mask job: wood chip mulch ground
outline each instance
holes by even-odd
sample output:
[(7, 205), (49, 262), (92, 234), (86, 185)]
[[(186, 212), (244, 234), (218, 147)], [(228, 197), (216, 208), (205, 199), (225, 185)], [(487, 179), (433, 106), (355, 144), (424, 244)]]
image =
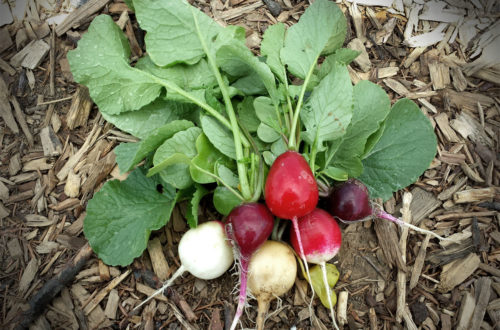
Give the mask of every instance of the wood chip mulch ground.
[[(414, 185), (398, 193), (383, 205), (387, 212), (410, 219), (414, 224), (460, 240), (458, 245), (402, 230), (392, 224), (378, 220), (354, 224), (343, 228), (343, 248), (333, 261), (342, 274), (335, 289), (339, 298), (338, 322), (349, 329), (500, 329), (500, 57), (500, 5), (496, 0), (444, 1), (361, 0), (356, 3), (346, 0), (338, 3), (348, 18), (349, 30), (346, 46), (363, 52), (349, 68), (353, 83), (367, 78), (385, 88), (393, 101), (406, 97), (414, 100), (433, 124), (438, 140), (438, 152), (431, 166)], [(137, 57), (143, 50), (143, 34), (138, 29), (134, 14), (119, 0), (60, 1), (50, 0), (21, 0), (0, 3), (0, 265), (0, 327), (7, 329), (22, 325), (20, 317), (42, 287), (51, 281), (55, 297), (50, 301), (37, 301), (40, 313), (30, 329), (95, 329), (99, 328), (158, 329), (223, 329), (234, 313), (236, 276), (229, 274), (212, 281), (198, 280), (189, 275), (179, 280), (165, 296), (159, 296), (136, 316), (129, 312), (179, 266), (176, 246), (186, 227), (182, 205), (175, 208), (172, 219), (164, 229), (153, 233), (147, 251), (130, 266), (119, 268), (106, 266), (90, 251), (82, 231), (86, 203), (107, 179), (120, 177), (113, 150), (120, 142), (134, 141), (133, 137), (116, 129), (101, 118), (86, 89), (73, 81), (66, 56), (98, 13), (109, 14), (121, 24)], [(263, 33), (268, 26), (279, 21), (291, 25), (296, 23), (309, 1), (196, 0), (191, 2), (222, 24), (239, 24), (247, 29), (247, 45), (257, 53)], [(308, 288), (304, 279), (297, 279), (294, 287), (273, 310), (265, 325), (270, 329), (331, 329), (327, 310), (316, 300), (314, 304), (315, 317), (310, 321), (307, 305)], [(256, 305), (253, 300), (242, 320), (243, 327), (254, 327)], [(69, 274), (65, 269), (69, 265), (78, 266), (78, 274)]]

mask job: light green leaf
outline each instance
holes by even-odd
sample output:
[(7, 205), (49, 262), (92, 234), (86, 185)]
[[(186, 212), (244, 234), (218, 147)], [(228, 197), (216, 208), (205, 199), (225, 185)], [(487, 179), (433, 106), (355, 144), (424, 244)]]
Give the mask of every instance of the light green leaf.
[[(277, 105), (279, 104), (279, 98), (274, 76), (267, 64), (261, 61), (242, 43), (237, 43), (233, 42), (222, 46), (218, 49), (216, 54), (217, 64), (224, 72), (233, 77), (250, 77), (257, 75), (258, 79), (252, 78), (251, 81), (255, 86), (255, 81), (264, 85), (272, 101)], [(233, 85), (238, 88), (237, 84)]]
[(266, 125), (271, 127), (278, 132), (282, 131), (281, 130), (279, 120), (274, 106), (272, 102), (268, 97), (260, 96), (255, 99), (254, 102), (255, 113), (262, 123), (266, 124)]
[(353, 90), (348, 72), (345, 66), (336, 63), (335, 68), (316, 86), (301, 112), (301, 118), (306, 130), (303, 134), (304, 140), (311, 144), (317, 143), (318, 150), (323, 150), (323, 141), (330, 141), (342, 137), (345, 133), (351, 119), (353, 108), (353, 102), (352, 98)]
[(385, 129), (380, 139), (363, 161), (364, 171), (359, 178), (368, 188), (372, 198), (381, 198), (385, 201), (391, 197), (393, 192), (406, 187), (415, 182), (418, 178), (429, 166), (435, 155), (437, 147), (436, 137), (429, 121), (413, 101), (406, 99), (401, 99), (393, 106), (385, 122)]
[(284, 140), (285, 139), (280, 138), (271, 145), (271, 152), (277, 157), (288, 150), (288, 147)]
[(257, 133), (257, 135), (262, 142), (271, 143), (277, 141), (281, 137), (279, 133), (276, 130), (269, 126), (263, 123), (261, 123), (258, 128)]
[[(192, 159), (191, 164), (189, 169), (192, 178), (195, 182), (204, 184), (209, 183), (216, 182), (216, 179), (212, 176), (202, 171), (203, 170), (210, 173), (215, 174), (215, 167), (218, 162), (227, 163), (231, 161), (225, 156), (212, 145), (208, 139), (205, 134), (201, 133), (198, 137), (196, 141), (196, 145), (197, 155)], [(198, 169), (201, 168), (202, 170)]]
[(310, 270), (311, 281), (315, 291), (319, 296), (323, 306), (330, 309), (330, 303), (328, 300), (327, 290), (330, 290), (330, 292), (332, 303), (332, 307), (336, 305), (337, 299), (336, 293), (333, 289), (337, 282), (339, 278), (339, 273), (335, 265), (327, 263), (325, 266), (327, 275), (328, 288), (326, 288), (324, 283), (322, 271), (320, 266), (318, 265), (313, 266)]
[(368, 81), (362, 81), (354, 86), (353, 92), (354, 108), (351, 121), (343, 138), (342, 142), (333, 159), (333, 166), (342, 168), (348, 172), (350, 177), (359, 177), (362, 172), (362, 167), (361, 160), (364, 154), (366, 144), (369, 137), (376, 132), (389, 113), (390, 109), (390, 99), (382, 88), (375, 84)]
[(213, 196), (213, 202), (214, 206), (218, 212), (225, 216), (227, 216), (232, 210), (234, 208), (243, 202), (228, 189), (226, 187), (218, 186), (215, 190)]
[(215, 118), (208, 116), (203, 116), (201, 119), (201, 123), (203, 131), (208, 138), (211, 143), (222, 153), (228, 157), (236, 160), (236, 155), (234, 142), (232, 134), (229, 130), (220, 124)]
[(202, 59), (193, 65), (179, 64), (169, 67), (162, 67), (158, 66), (151, 60), (150, 56), (146, 55), (138, 60), (135, 68), (148, 72), (162, 79), (171, 81), (186, 91), (209, 88), (217, 85), (216, 79), (208, 64), (206, 59)]
[(367, 156), (376, 144), (377, 144), (381, 137), (385, 129), (385, 122), (386, 121), (382, 122), (378, 130), (371, 135), (367, 140), (364, 151), (363, 155), (363, 159)]
[(88, 87), (91, 98), (99, 107), (101, 112), (112, 115), (133, 110), (137, 110), (155, 100), (160, 94), (163, 87), (156, 82), (147, 74), (129, 65), (130, 50), (127, 39), (123, 33), (108, 15), (100, 15), (94, 19), (89, 27), (88, 32), (83, 35), (75, 50), (68, 52), (67, 56), (75, 81)]
[(122, 173), (130, 170), (147, 156), (151, 152), (155, 150), (166, 140), (168, 139), (178, 132), (194, 126), (192, 122), (184, 120), (176, 120), (165, 125), (153, 131), (150, 135), (140, 142), (132, 143), (122, 143), (117, 147), (115, 148), (116, 160)]
[(145, 176), (140, 169), (135, 169), (125, 181), (108, 181), (94, 196), (87, 205), (87, 212), (83, 228), (86, 237), (94, 251), (102, 261), (109, 265), (127, 266), (145, 250), (151, 231), (159, 229), (166, 224), (170, 217), (171, 212), (175, 203), (175, 199), (159, 193), (156, 188), (157, 184), (154, 180)]
[(201, 185), (197, 184), (195, 184), (195, 190), (193, 195), (189, 202), (189, 206), (186, 213), (187, 222), (190, 228), (194, 228), (197, 227), (198, 223), (198, 214), (199, 204), (202, 198), (210, 192)]
[(118, 128), (135, 136), (141, 139), (145, 139), (155, 130), (172, 121), (182, 119), (188, 119), (195, 122), (201, 109), (192, 104), (169, 101), (161, 99), (157, 99), (152, 103), (142, 108), (138, 111), (131, 111), (115, 115), (109, 115), (105, 113), (101, 113), (106, 120), (114, 125)]
[(149, 170), (148, 175), (150, 176), (156, 173), (159, 173), (165, 181), (177, 188), (182, 189), (188, 187), (192, 182), (189, 170), (189, 166), (191, 159), (195, 157), (197, 153), (195, 144), (198, 137), (201, 133), (201, 129), (197, 127), (192, 127), (176, 133), (162, 144), (156, 151), (153, 158), (154, 167)]
[[(138, 0), (134, 0), (135, 12), (138, 21), (141, 28), (147, 31), (145, 39), (147, 49), (154, 63), (160, 66), (172, 65), (178, 63), (194, 64), (198, 62), (205, 54), (200, 40), (200, 36), (208, 45), (212, 44), (212, 40), (224, 29), (217, 23), (196, 8), (192, 7), (186, 0), (168, 1)], [(195, 17), (198, 22), (199, 30), (196, 28)]]
[(222, 181), (230, 187), (235, 188), (237, 188), (239, 184), (239, 180), (237, 175), (231, 170), (229, 168), (222, 164), (217, 164), (216, 167), (218, 176), (220, 177)]
[(320, 80), (330, 73), (332, 69), (335, 65), (337, 63), (345, 65), (349, 65), (361, 52), (346, 48), (340, 48), (332, 54), (325, 58), (319, 70), (318, 75), (318, 79)]
[(280, 22), (279, 23), (269, 26), (264, 33), (263, 38), (261, 44), (261, 55), (266, 57), (266, 62), (272, 71), (278, 78), (281, 82), (285, 82), (287, 78), (285, 69), (280, 57), (280, 52), (284, 45), (285, 33), (285, 25)]
[(346, 181), (348, 178), (349, 177), (347, 171), (344, 170), (339, 168), (333, 167), (329, 167), (327, 168), (321, 172), (323, 174), (334, 180), (339, 181)]
[(242, 102), (238, 103), (237, 108), (239, 120), (242, 126), (246, 128), (250, 132), (256, 132), (258, 127), (261, 121), (257, 118), (255, 109), (253, 103), (255, 98), (251, 97), (245, 97)]
[(288, 66), (288, 71), (301, 79), (305, 79), (312, 71), (320, 55), (326, 55), (333, 52), (342, 45), (346, 34), (346, 20), (342, 12), (335, 3), (327, 0), (317, 0), (306, 10), (297, 23), (290, 27), (286, 33), (284, 47), (281, 52), (281, 61)]

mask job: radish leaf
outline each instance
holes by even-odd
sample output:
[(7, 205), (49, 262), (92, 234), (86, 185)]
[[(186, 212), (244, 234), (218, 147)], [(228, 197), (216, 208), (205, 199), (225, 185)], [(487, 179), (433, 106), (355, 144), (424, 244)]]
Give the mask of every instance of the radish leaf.
[(429, 166), (435, 155), (437, 147), (436, 137), (429, 121), (415, 103), (407, 99), (400, 99), (392, 108), (385, 122), (385, 129), (380, 139), (363, 161), (364, 171), (359, 178), (368, 188), (372, 198), (379, 197), (385, 200), (389, 199), (394, 192), (415, 182), (418, 178)]
[(209, 140), (220, 152), (229, 157), (236, 160), (236, 156), (234, 142), (231, 132), (227, 129), (221, 125), (213, 117), (207, 116), (203, 116), (201, 119), (201, 124), (203, 131)]
[(217, 211), (223, 215), (228, 215), (234, 208), (243, 202), (235, 196), (227, 187), (218, 186), (215, 190), (213, 196), (213, 204)]
[(129, 65), (130, 48), (127, 39), (123, 33), (108, 15), (100, 15), (94, 19), (87, 32), (80, 40), (78, 48), (68, 53), (67, 57), (75, 80), (79, 83), (87, 86), (91, 97), (103, 113), (112, 114), (117, 114), (128, 111), (137, 110), (155, 100), (160, 94), (162, 87), (143, 72), (134, 68)]
[(125, 266), (131, 263), (133, 259), (141, 255), (146, 247), (151, 231), (159, 229), (166, 224), (170, 217), (171, 212), (176, 201), (174, 196), (167, 196), (158, 192), (156, 181), (144, 175), (143, 170), (139, 168), (133, 171), (125, 181), (112, 180), (107, 182), (87, 205), (87, 212), (83, 227), (85, 235), (95, 253), (107, 264)]
[(301, 118), (306, 130), (303, 134), (304, 140), (311, 145), (317, 144), (318, 150), (323, 150), (323, 141), (330, 141), (342, 137), (345, 133), (350, 122), (353, 110), (353, 102), (352, 97), (353, 89), (347, 69), (340, 64), (336, 64), (332, 70), (314, 89), (311, 95), (307, 101), (301, 113)]
[(208, 139), (204, 133), (203, 133), (198, 136), (196, 141), (196, 145), (197, 155), (192, 159), (191, 164), (189, 169), (192, 178), (195, 182), (200, 183), (209, 183), (216, 182), (216, 178), (210, 174), (204, 173), (207, 172), (215, 175), (215, 166), (217, 162), (229, 163), (229, 159), (216, 149), (213, 145)]
[(199, 184), (195, 184), (195, 190), (192, 197), (189, 202), (189, 207), (187, 208), (186, 217), (188, 221), (187, 221), (190, 228), (194, 228), (197, 227), (198, 223), (198, 214), (199, 204), (202, 198), (207, 195), (209, 191)]
[(266, 62), (267, 64), (280, 81), (284, 83), (287, 80), (285, 67), (281, 61), (280, 54), (281, 50), (284, 46), (285, 30), (285, 25), (280, 22), (276, 24), (269, 26), (264, 33), (263, 38), (261, 44), (261, 55), (266, 57)]

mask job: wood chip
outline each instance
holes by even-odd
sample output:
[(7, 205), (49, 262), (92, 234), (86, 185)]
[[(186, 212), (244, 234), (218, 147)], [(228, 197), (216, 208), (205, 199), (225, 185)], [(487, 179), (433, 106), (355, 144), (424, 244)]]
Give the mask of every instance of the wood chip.
[(9, 48), (13, 45), (13, 42), (8, 29), (6, 28), (8, 27), (4, 27), (0, 29), (0, 53)]
[(51, 164), (47, 158), (38, 158), (40, 159), (35, 159), (24, 163), (22, 168), (23, 172), (38, 171), (43, 171), (51, 169), (53, 165)]
[(36, 274), (38, 270), (39, 265), (39, 261), (35, 258), (32, 258), (24, 270), (23, 274), (19, 282), (19, 287), (18, 289), (19, 293), (23, 295), (28, 289)]
[(458, 322), (456, 326), (456, 330), (466, 330), (470, 329), (469, 326), (475, 307), (476, 303), (474, 296), (470, 292), (466, 291), (463, 296), (458, 314)]
[(67, 115), (67, 124), (69, 129), (74, 129), (80, 126), (85, 126), (87, 122), (89, 115), (93, 105), (93, 102), (90, 97), (88, 88), (84, 86), (78, 86), (77, 90), (73, 96), (70, 108)]
[(114, 320), (116, 317), (116, 313), (117, 311), (120, 298), (119, 297), (118, 292), (116, 289), (112, 289), (109, 294), (108, 297), (107, 303), (105, 308), (104, 313), (108, 318)]
[(456, 260), (448, 264), (444, 265), (441, 273), (439, 287), (438, 285), (438, 290), (443, 293), (448, 292), (461, 283), (466, 280), (469, 276), (473, 274), (478, 267), (480, 263), (480, 259), (475, 253), (471, 253), (465, 258)]
[(353, 62), (358, 65), (360, 69), (364, 72), (369, 72), (371, 68), (371, 62), (363, 42), (360, 38), (355, 38), (348, 43), (347, 48), (349, 48), (353, 50), (359, 51), (360, 53), (354, 60)]
[(10, 93), (6, 84), (2, 76), (0, 74), (0, 113), (6, 125), (13, 133), (17, 134), (19, 133), (19, 129), (13, 115), (9, 100)]
[(68, 174), (64, 188), (64, 193), (69, 197), (70, 197), (74, 198), (79, 196), (81, 181), (80, 175), (76, 174), (71, 170)]
[(18, 239), (17, 238), (13, 238), (7, 242), (7, 248), (9, 251), (10, 256), (15, 259), (22, 257), (23, 255), (24, 254)]
[(425, 54), (428, 58), (427, 63), (429, 70), (430, 75), (434, 90), (437, 90), (445, 88), (451, 83), (449, 71), (449, 67), (439, 59), (439, 53), (435, 48)]
[(416, 258), (412, 269), (410, 281), (409, 285), (409, 289), (410, 291), (414, 288), (416, 287), (425, 262), (426, 252), (427, 247), (431, 237), (431, 235), (427, 234), (420, 248)]
[(487, 108), (494, 105), (494, 99), (486, 95), (481, 93), (467, 92), (458, 92), (451, 89), (445, 89), (441, 91), (443, 97), (449, 104), (457, 109), (462, 110), (466, 110), (473, 113), (477, 113), (477, 103), (479, 102), (483, 108)]
[(454, 203), (458, 204), (463, 203), (469, 203), (483, 201), (491, 200), (499, 195), (495, 187), (491, 187), (487, 188), (475, 189), (470, 189), (457, 192), (453, 195), (453, 199)]
[(44, 156), (49, 157), (54, 157), (59, 156), (62, 152), (63, 147), (61, 142), (60, 142), (51, 126), (47, 126), (42, 128), (40, 132), (40, 137), (41, 139)]
[(10, 101), (14, 108), (14, 115), (28, 141), (28, 144), (32, 147), (34, 144), (34, 140), (29, 128), (26, 122), (23, 111), (21, 109), (20, 105), (17, 100), (17, 98), (11, 95), (10, 97)]
[(38, 66), (48, 53), (50, 49), (50, 47), (45, 41), (41, 40), (34, 40), (31, 42), (19, 52), (12, 57), (10, 61), (10, 64), (15, 67), (19, 67), (21, 66), (33, 70), (38, 67)]
[(77, 26), (81, 25), (79, 24), (84, 21), (90, 16), (97, 12), (107, 4), (111, 0), (90, 0), (68, 15), (64, 21), (56, 27), (56, 33), (59, 37), (71, 28)]
[[(156, 291), (156, 290), (148, 286), (138, 282), (136, 284), (136, 290), (141, 293), (149, 297), (150, 296), (152, 296)], [(154, 299), (165, 302), (168, 302), (168, 299), (162, 294), (156, 294), (158, 295), (154, 296)]]
[(120, 277), (115, 278), (94, 297), (84, 309), (85, 316), (86, 315), (87, 315), (95, 309), (98, 305), (108, 294), (108, 293), (124, 280), (132, 271), (133, 270), (129, 269), (119, 276)]
[(1, 201), (0, 203), (0, 220), (4, 219), (5, 218), (10, 215), (10, 210), (5, 207)]
[(476, 289), (476, 304), (471, 320), (470, 325), (470, 329), (479, 329), (484, 318), (488, 304), (491, 292), (490, 290), (492, 279), (487, 277), (482, 277), (476, 281), (477, 288)]
[(448, 141), (454, 143), (459, 142), (459, 139), (457, 135), (454, 130), (450, 127), (449, 122), (448, 114), (444, 112), (443, 112), (438, 115), (434, 117), (434, 119), (439, 128), (445, 137)]
[(166, 281), (171, 273), (170, 268), (168, 264), (164, 255), (161, 243), (158, 237), (149, 241), (147, 247), (150, 257), (154, 272), (162, 282)]
[(416, 187), (411, 191), (413, 196), (412, 201), (410, 208), (413, 220), (413, 225), (419, 225), (421, 221), (443, 204), (431, 193), (421, 188)]
[(21, 169), (22, 168), (20, 155), (21, 154), (17, 153), (10, 158), (9, 163), (9, 175), (12, 176), (16, 175)]
[[(95, 329), (100, 328), (100, 325), (105, 321), (106, 317), (103, 310), (100, 306), (96, 306), (88, 316), (87, 315), (88, 321), (88, 327), (91, 329)], [(72, 285), (71, 290), (72, 296), (77, 299), (81, 306), (90, 298), (90, 294), (81, 284), (77, 283)]]
[(399, 72), (399, 68), (397, 67), (386, 67), (384, 68), (377, 68), (377, 77), (378, 79), (382, 79), (394, 76)]

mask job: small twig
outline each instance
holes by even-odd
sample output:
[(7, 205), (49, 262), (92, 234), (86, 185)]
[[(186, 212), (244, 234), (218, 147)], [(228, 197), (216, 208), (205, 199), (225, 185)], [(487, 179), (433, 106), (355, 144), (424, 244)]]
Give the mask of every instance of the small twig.
[(63, 98), (54, 100), (42, 102), (37, 104), (37, 106), (46, 105), (47, 105), (51, 104), (65, 101), (70, 100), (74, 97), (72, 96), (71, 96)]

